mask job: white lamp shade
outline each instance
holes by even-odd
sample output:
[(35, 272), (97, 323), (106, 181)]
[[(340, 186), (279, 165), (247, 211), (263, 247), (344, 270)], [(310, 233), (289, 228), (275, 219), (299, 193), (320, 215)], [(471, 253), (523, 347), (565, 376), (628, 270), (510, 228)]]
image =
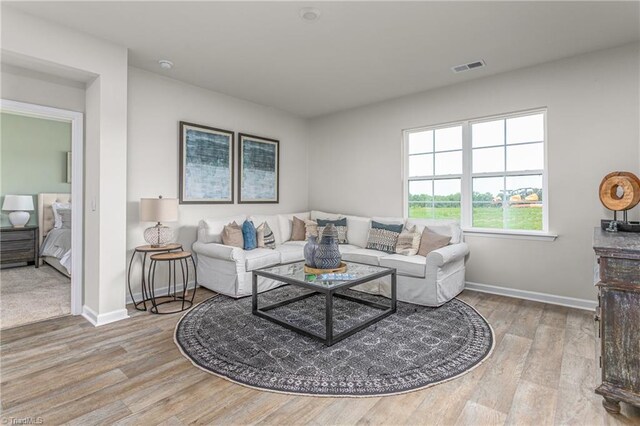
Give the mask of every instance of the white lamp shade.
[(6, 195), (3, 203), (2, 210), (9, 211), (34, 211), (33, 197), (30, 195)]
[(178, 220), (178, 200), (174, 198), (142, 198), (140, 202), (140, 220), (144, 222), (174, 222)]

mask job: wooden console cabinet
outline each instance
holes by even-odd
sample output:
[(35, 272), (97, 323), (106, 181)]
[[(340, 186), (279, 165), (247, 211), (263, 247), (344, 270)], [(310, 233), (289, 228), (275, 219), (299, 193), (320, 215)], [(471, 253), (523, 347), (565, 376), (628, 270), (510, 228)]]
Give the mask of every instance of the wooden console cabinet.
[(602, 383), (594, 391), (604, 397), (603, 406), (608, 412), (619, 413), (621, 401), (640, 407), (640, 233), (632, 233), (624, 232), (610, 233), (597, 228), (594, 234), (594, 247), (599, 268), (599, 281), (595, 284), (598, 288), (598, 305), (595, 318), (599, 322), (600, 356), (601, 378)]

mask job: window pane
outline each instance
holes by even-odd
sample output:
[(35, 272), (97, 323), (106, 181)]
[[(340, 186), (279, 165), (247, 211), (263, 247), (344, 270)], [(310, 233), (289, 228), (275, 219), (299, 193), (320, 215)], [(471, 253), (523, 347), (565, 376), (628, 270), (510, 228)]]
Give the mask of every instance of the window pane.
[(502, 204), (504, 193), (504, 177), (490, 177), (488, 178), (474, 178), (472, 183), (473, 187), (472, 194), (472, 205), (473, 209), (472, 216), (472, 226), (483, 228), (503, 228), (503, 213)]
[(455, 152), (435, 153), (435, 175), (458, 174), (462, 174), (462, 151), (453, 151)]
[(510, 146), (507, 147), (507, 171), (542, 170), (544, 165), (544, 159), (543, 142), (531, 144)]
[(457, 126), (453, 127), (435, 130), (435, 150), (438, 151), (451, 150), (462, 149), (462, 126)]
[(409, 185), (408, 189), (409, 195), (409, 217), (424, 217), (433, 218), (433, 209), (432, 207), (433, 203), (432, 190), (433, 180), (421, 180), (419, 181), (409, 181)]
[(442, 180), (434, 180), (434, 202), (433, 217), (439, 219), (454, 219), (459, 220), (461, 212), (460, 206), (461, 194), (461, 179), (446, 179)]
[(433, 151), (433, 131), (429, 131), (421, 132), (415, 132), (409, 133), (409, 154), (425, 153)]
[(472, 148), (491, 146), (500, 145), (504, 145), (504, 120), (497, 120), (495, 121), (472, 124)]
[(474, 149), (473, 154), (472, 165), (473, 173), (491, 172), (504, 171), (504, 148), (500, 147), (495, 148), (488, 148)]
[(425, 154), (423, 155), (413, 155), (409, 157), (409, 176), (428, 176), (433, 175), (433, 154)]
[(536, 114), (517, 118), (507, 119), (506, 127), (507, 137), (507, 144), (521, 143), (526, 142), (535, 142), (544, 140), (544, 123), (543, 114)]
[(508, 203), (505, 203), (505, 229), (531, 230), (542, 230), (543, 193), (542, 192), (542, 175), (535, 175), (533, 176), (519, 176), (507, 177), (506, 180)]

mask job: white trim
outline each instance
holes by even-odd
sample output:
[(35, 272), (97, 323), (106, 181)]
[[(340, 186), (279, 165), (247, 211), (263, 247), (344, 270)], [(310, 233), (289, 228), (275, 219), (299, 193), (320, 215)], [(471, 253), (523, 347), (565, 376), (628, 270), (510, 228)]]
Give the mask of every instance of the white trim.
[(84, 305), (82, 311), (82, 316), (86, 319), (96, 327), (104, 325), (121, 320), (129, 318), (127, 309), (122, 309), (109, 312), (101, 314), (98, 314), (92, 309), (86, 305)]
[[(155, 292), (160, 298), (164, 294), (166, 295), (168, 289), (168, 285), (160, 288), (155, 288)], [(141, 291), (133, 294), (133, 297), (138, 301), (142, 301), (142, 295)], [(133, 303), (133, 299), (132, 301), (131, 296), (127, 291), (126, 300), (126, 304), (128, 305)], [(193, 291), (193, 287), (194, 281), (189, 281), (188, 285), (189, 287), (189, 292)], [(177, 288), (181, 288), (182, 284), (180, 282)], [(150, 302), (147, 303), (150, 305)], [(199, 288), (200, 286), (196, 287)]]
[(500, 238), (526, 240), (549, 241), (554, 241), (559, 236), (556, 234), (539, 231), (528, 231), (508, 230), (484, 228), (468, 228), (462, 227), (465, 236), (479, 237)]
[(531, 291), (515, 289), (490, 285), (471, 282), (467, 281), (465, 287), (468, 290), (527, 300), (528, 300), (586, 310), (594, 310), (598, 304), (595, 300), (581, 299), (543, 293)]
[(70, 122), (72, 127), (72, 171), (73, 181), (71, 185), (72, 213), (72, 260), (71, 283), (71, 315), (82, 315), (83, 291), (84, 286), (83, 277), (83, 222), (83, 205), (84, 156), (83, 152), (84, 144), (84, 114), (79, 112), (9, 100), (0, 99), (0, 109), (4, 112), (15, 113), (28, 116), (61, 121)]

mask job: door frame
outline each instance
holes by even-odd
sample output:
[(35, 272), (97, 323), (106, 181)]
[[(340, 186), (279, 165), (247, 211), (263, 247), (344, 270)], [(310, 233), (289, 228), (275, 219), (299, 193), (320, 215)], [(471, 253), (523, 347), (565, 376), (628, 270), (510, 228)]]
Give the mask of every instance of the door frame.
[(71, 257), (72, 261), (71, 280), (71, 315), (82, 315), (84, 279), (83, 274), (83, 228), (84, 220), (83, 216), (84, 210), (83, 190), (84, 174), (84, 114), (80, 112), (10, 100), (0, 99), (0, 111), (39, 118), (68, 122), (71, 124), (72, 170), (71, 197), (72, 223), (71, 227), (72, 241), (72, 248)]

